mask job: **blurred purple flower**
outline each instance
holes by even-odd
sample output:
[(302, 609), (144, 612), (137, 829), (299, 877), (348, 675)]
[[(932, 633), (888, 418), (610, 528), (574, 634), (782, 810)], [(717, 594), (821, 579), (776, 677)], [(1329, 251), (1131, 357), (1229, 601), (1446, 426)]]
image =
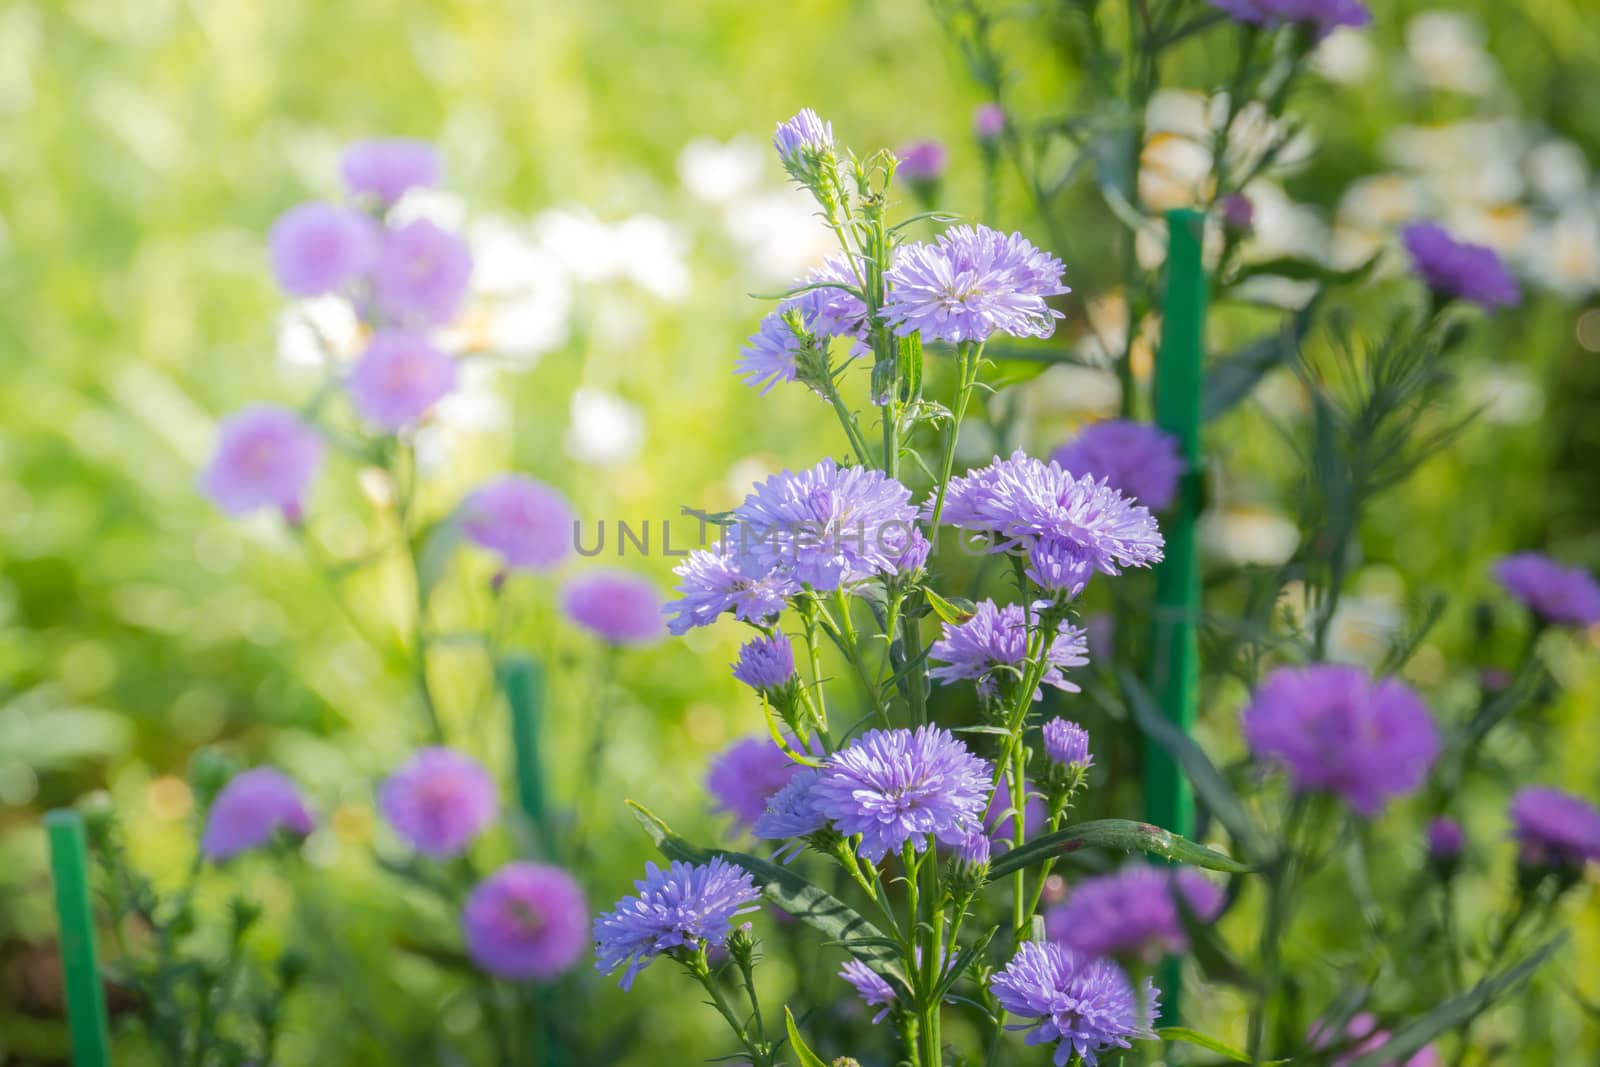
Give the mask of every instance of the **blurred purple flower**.
[(898, 558), (917, 519), (917, 510), (910, 502), (910, 490), (881, 471), (859, 467), (841, 468), (829, 457), (807, 471), (783, 471), (758, 484), (734, 512), (738, 534), (745, 539), (741, 544), (761, 567), (790, 574), (797, 581), (821, 591), (831, 591), (849, 583), (896, 572)]
[(645, 878), (635, 883), (636, 895), (623, 897), (612, 911), (596, 917), (593, 928), (597, 970), (608, 975), (627, 965), (619, 984), (623, 990), (629, 989), (638, 972), (657, 956), (678, 948), (694, 949), (702, 942), (714, 947), (725, 943), (734, 917), (754, 911), (761, 895), (748, 872), (718, 855), (707, 864), (695, 866), (676, 860), (665, 871), (647, 862)]
[(992, 141), (998, 139), (1004, 131), (1007, 123), (1006, 113), (998, 104), (992, 102), (981, 105), (975, 109), (973, 117), (973, 128), (975, 136), (981, 141)]
[(739, 620), (765, 626), (784, 610), (790, 597), (801, 592), (800, 584), (790, 575), (759, 565), (747, 555), (740, 555), (737, 550), (740, 534), (736, 531), (724, 531), (724, 537), (709, 548), (692, 551), (673, 571), (680, 580), (675, 589), (680, 597), (665, 604), (663, 610), (671, 616), (666, 624), (670, 633), (681, 635), (694, 628), (709, 625), (725, 612), (731, 612)]
[(1042, 725), (1041, 731), (1044, 751), (1048, 758), (1063, 767), (1073, 770), (1082, 771), (1093, 765), (1088, 732), (1079, 724), (1056, 716)]
[(752, 827), (753, 836), (764, 839), (777, 840), (802, 837), (823, 828), (828, 820), (817, 809), (814, 802), (814, 790), (821, 772), (812, 768), (801, 768), (792, 774), (787, 784), (769, 799), (765, 808)]
[(513, 570), (546, 570), (565, 559), (571, 550), (575, 519), (569, 504), (559, 492), (542, 482), (526, 476), (502, 475), (479, 486), (463, 501), (460, 510), (462, 532), (468, 541), (499, 556), (506, 568)]
[(664, 631), (659, 590), (649, 579), (625, 571), (593, 570), (568, 580), (562, 592), (562, 606), (569, 619), (607, 641), (619, 645), (641, 645), (657, 641)]
[(346, 384), (353, 406), (362, 417), (392, 432), (417, 422), (439, 401), (455, 388), (457, 377), (456, 361), (439, 350), (421, 335), (401, 332), (381, 332), (374, 335), (363, 355), (353, 368)]
[(287, 775), (272, 767), (259, 767), (236, 774), (220, 791), (209, 809), (200, 845), (201, 852), (210, 861), (219, 862), (268, 844), (279, 831), (302, 837), (311, 833), (314, 823), (297, 786)]
[(1202, 923), (1214, 922), (1225, 903), (1222, 889), (1195, 870), (1159, 868), (1142, 863), (1134, 863), (1108, 874), (1086, 878), (1074, 885), (1066, 902), (1045, 914), (1047, 936), (1089, 956), (1130, 956), (1149, 961), (1165, 953), (1180, 954), (1187, 951), (1188, 941), (1176, 897), (1180, 893), (1187, 907)]
[(1149, 424), (1117, 419), (1093, 423), (1081, 430), (1076, 438), (1057, 449), (1051, 459), (1072, 477), (1088, 475), (1106, 482), (1110, 488), (1155, 512), (1165, 511), (1175, 497), (1186, 464), (1179, 452), (1177, 438)]
[(235, 517), (263, 507), (278, 508), (293, 522), (299, 519), (303, 498), (320, 467), (325, 449), (320, 435), (290, 410), (270, 405), (255, 405), (238, 411), (220, 422), (216, 450), (199, 480), (202, 491), (225, 513)]
[(424, 218), (403, 224), (389, 232), (374, 272), (374, 290), (379, 305), (393, 323), (421, 327), (447, 324), (456, 316), (466, 298), (472, 267), (471, 253), (461, 239)]
[(789, 639), (779, 632), (772, 635), (755, 638), (741, 646), (737, 662), (732, 665), (734, 677), (759, 692), (781, 688), (796, 676), (793, 649)]
[(379, 792), (379, 806), (386, 820), (401, 838), (422, 854), (439, 860), (460, 854), (495, 819), (497, 810), (497, 792), (494, 780), (478, 761), (447, 747), (421, 748), (383, 783)]
[(945, 176), (948, 160), (948, 153), (944, 145), (937, 140), (921, 139), (900, 147), (897, 154), (899, 160), (897, 175), (914, 184), (935, 184)]
[(770, 800), (789, 783), (802, 766), (794, 761), (770, 738), (762, 736), (746, 738), (735, 742), (712, 759), (706, 778), (706, 787), (715, 801), (715, 811), (732, 815), (736, 828), (751, 829), (766, 810)]
[(1502, 558), (1494, 565), (1494, 577), (1509, 593), (1543, 620), (1553, 623), (1587, 626), (1600, 622), (1600, 585), (1586, 570), (1566, 567), (1539, 553), (1527, 552)]
[(873, 862), (909, 843), (918, 852), (925, 850), (929, 834), (946, 844), (955, 845), (978, 826), (989, 797), (990, 767), (946, 731), (930, 725), (916, 729), (872, 730), (830, 758), (809, 792), (811, 806), (845, 835), (862, 835), (858, 853)]
[(529, 862), (510, 862), (476, 885), (465, 900), (460, 917), (468, 953), (481, 970), (511, 981), (549, 980), (571, 968), (582, 957), (586, 944), (587, 905), (581, 888), (567, 870)]
[(1055, 942), (1025, 941), (1005, 968), (990, 980), (990, 987), (1001, 1008), (1025, 1021), (1012, 1025), (1010, 1029), (1032, 1028), (1025, 1041), (1030, 1046), (1059, 1041), (1054, 1056), (1055, 1067), (1064, 1067), (1076, 1053), (1087, 1067), (1097, 1067), (1099, 1053), (1112, 1048), (1130, 1048), (1132, 1039), (1154, 1039), (1153, 1023), (1157, 1013), (1159, 993), (1147, 978), (1142, 998), (1125, 973), (1112, 961), (1081, 955)]
[(289, 209), (275, 221), (269, 235), (270, 254), (278, 285), (287, 294), (297, 297), (311, 297), (339, 291), (363, 276), (375, 264), (380, 248), (380, 230), (373, 220), (353, 209), (323, 202), (307, 202)]
[(1456, 240), (1442, 227), (1432, 222), (1417, 222), (1402, 229), (1401, 237), (1418, 274), (1434, 293), (1449, 298), (1459, 298), (1488, 309), (1514, 306), (1520, 302), (1520, 294), (1515, 281), (1498, 254), (1489, 247)]
[(1212, 5), (1238, 21), (1272, 28), (1289, 24), (1310, 26), (1319, 37), (1341, 27), (1362, 28), (1371, 23), (1373, 16), (1363, 0), (1208, 0)]
[(1301, 668), (1278, 668), (1266, 677), (1241, 715), (1245, 738), (1256, 757), (1282, 764), (1297, 792), (1325, 790), (1342, 798), (1353, 810), (1365, 817), (1376, 816), (1391, 799), (1414, 792), (1423, 782), (1439, 751), (1440, 737), (1425, 703), (1403, 683), (1394, 679), (1371, 680), (1360, 668), (1340, 665), (1320, 665)]
[(1589, 861), (1600, 861), (1600, 810), (1582, 798), (1552, 787), (1530, 786), (1519, 790), (1514, 796), (1509, 810), (1513, 837), (1521, 847), (1523, 862), (1531, 864), (1556, 864), (1580, 866)]
[(962, 225), (949, 228), (933, 242), (902, 246), (887, 274), (889, 291), (883, 310), (884, 317), (901, 337), (919, 331), (924, 341), (983, 342), (995, 333), (1041, 338), (1050, 336), (1061, 313), (1050, 307), (1044, 298), (1071, 291), (1062, 284), (1063, 266), (1060, 260), (1037, 248), (1019, 234), (1006, 235), (989, 228)]
[[(1368, 1012), (1361, 1012), (1351, 1017), (1345, 1027), (1342, 1043), (1354, 1042), (1329, 1062), (1329, 1067), (1347, 1067), (1366, 1054), (1380, 1050), (1391, 1036), (1389, 1031), (1378, 1029), (1378, 1017)], [(1383, 1067), (1443, 1067), (1444, 1060), (1431, 1043), (1403, 1061), (1391, 1061)], [(1336, 1043), (1335, 1038), (1323, 1022), (1314, 1023), (1308, 1035), (1313, 1048), (1326, 1048)]]
[(1241, 234), (1250, 232), (1254, 227), (1255, 209), (1253, 202), (1244, 194), (1234, 194), (1225, 199), (1222, 206), (1222, 221), (1227, 228)]
[(1447, 816), (1439, 816), (1432, 819), (1427, 826), (1426, 834), (1429, 857), (1436, 861), (1452, 861), (1458, 858), (1464, 847), (1464, 833), (1461, 824), (1456, 820)]
[[(998, 608), (991, 599), (977, 603), (971, 616), (960, 623), (944, 623), (942, 637), (935, 641), (928, 652), (930, 662), (942, 664), (929, 670), (929, 677), (945, 682), (974, 678), (980, 695), (996, 696), (1003, 680), (1019, 680), (1026, 660), (1028, 624), (1021, 605), (1011, 604)], [(1048, 665), (1040, 683), (1068, 692), (1079, 692), (1079, 687), (1066, 678), (1065, 669), (1087, 664), (1084, 632), (1062, 620), (1046, 654)], [(1037, 689), (1032, 699), (1040, 699), (1043, 689)]]
[(385, 204), (392, 204), (410, 189), (437, 185), (441, 180), (442, 166), (437, 150), (429, 142), (413, 139), (392, 138), (360, 141), (348, 146), (341, 159), (341, 170), (347, 190), (352, 196), (370, 196)]

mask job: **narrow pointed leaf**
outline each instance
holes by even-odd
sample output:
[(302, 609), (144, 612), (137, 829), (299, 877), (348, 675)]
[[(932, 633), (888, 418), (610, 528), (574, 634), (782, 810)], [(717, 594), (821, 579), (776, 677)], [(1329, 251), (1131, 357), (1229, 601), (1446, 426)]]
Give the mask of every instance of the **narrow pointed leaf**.
[(1220, 416), (1245, 399), (1265, 375), (1277, 367), (1289, 364), (1296, 358), (1302, 341), (1312, 325), (1321, 297), (1312, 300), (1293, 317), (1280, 331), (1252, 342), (1230, 355), (1213, 360), (1207, 368), (1203, 414), (1205, 420), (1210, 421)]
[(973, 944), (961, 952), (942, 977), (934, 993), (934, 1002), (941, 1001), (954, 984), (976, 960), (980, 959), (998, 930), (998, 927), (993, 927)]
[(971, 618), (975, 612), (975, 606), (969, 601), (958, 598), (951, 600), (944, 598), (931, 589), (924, 589), (923, 591), (935, 613), (945, 622), (954, 625), (962, 623)]
[(827, 1067), (823, 1060), (819, 1057), (809, 1048), (800, 1035), (792, 1013), (789, 1008), (785, 1005), (785, 1023), (788, 1040), (798, 1058), (800, 1067)]
[[(1253, 1062), (1247, 1053), (1217, 1039), (1188, 1028), (1175, 1026), (1156, 1029), (1156, 1034), (1164, 1041), (1186, 1043), (1220, 1055), (1232, 1062), (1248, 1064)], [(1287, 1060), (1266, 1061), (1267, 1064), (1286, 1064)]]
[(994, 860), (990, 868), (990, 881), (1063, 855), (1088, 848), (1104, 848), (1127, 852), (1143, 852), (1159, 856), (1172, 861), (1230, 873), (1247, 873), (1254, 869), (1230, 857), (1148, 823), (1116, 819), (1080, 823), (1034, 839)]

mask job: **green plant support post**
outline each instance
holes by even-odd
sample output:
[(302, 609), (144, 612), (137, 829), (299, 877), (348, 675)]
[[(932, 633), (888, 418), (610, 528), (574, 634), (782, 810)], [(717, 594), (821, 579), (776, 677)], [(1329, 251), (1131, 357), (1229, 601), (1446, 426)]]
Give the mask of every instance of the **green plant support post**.
[(43, 817), (48, 839), (59, 927), (73, 1067), (108, 1067), (111, 1061), (107, 1009), (98, 968), (95, 930), (88, 879), (88, 857), (83, 818), (77, 811), (62, 809), (49, 812)]
[[(1176, 438), (1187, 467), (1177, 501), (1164, 520), (1165, 558), (1156, 569), (1156, 592), (1149, 688), (1170, 721), (1187, 733), (1193, 727), (1198, 696), (1198, 628), (1201, 600), (1195, 535), (1203, 487), (1200, 445), (1203, 402), (1204, 331), (1208, 298), (1208, 281), (1202, 260), (1205, 215), (1192, 209), (1168, 212), (1169, 250), (1161, 345), (1155, 368), (1154, 406), (1156, 424)], [(1147, 744), (1145, 771), (1147, 821), (1189, 838), (1194, 834), (1194, 800), (1188, 783), (1172, 757), (1158, 745)], [(1180, 972), (1177, 958), (1165, 962), (1160, 985), (1164, 991), (1161, 1023), (1174, 1026), (1179, 1016)]]
[(508, 656), (500, 665), (501, 678), (510, 713), (517, 802), (531, 824), (541, 834), (541, 843), (545, 845), (546, 814), (539, 740), (544, 689), (544, 676), (541, 664), (525, 655)]

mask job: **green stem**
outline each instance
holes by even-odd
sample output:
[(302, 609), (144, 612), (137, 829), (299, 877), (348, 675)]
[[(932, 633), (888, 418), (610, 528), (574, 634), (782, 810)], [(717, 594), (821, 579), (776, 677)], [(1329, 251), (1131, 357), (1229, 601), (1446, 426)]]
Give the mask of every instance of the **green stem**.
[(965, 342), (958, 346), (957, 356), (959, 381), (951, 422), (944, 439), (939, 477), (930, 522), (930, 536), (936, 534), (941, 516), (948, 485), (952, 474), (959, 429), (966, 415), (982, 355), (983, 345), (979, 343)]

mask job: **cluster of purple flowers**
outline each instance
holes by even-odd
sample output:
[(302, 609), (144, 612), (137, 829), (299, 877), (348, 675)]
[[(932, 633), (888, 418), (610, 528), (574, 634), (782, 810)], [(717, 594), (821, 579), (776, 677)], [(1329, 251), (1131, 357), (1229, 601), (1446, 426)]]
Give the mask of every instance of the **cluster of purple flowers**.
[(1028, 576), (1045, 590), (1077, 596), (1094, 572), (1117, 575), (1121, 566), (1147, 566), (1161, 560), (1164, 541), (1151, 512), (1090, 475), (1075, 477), (1055, 462), (1046, 463), (1017, 450), (1009, 459), (996, 458), (989, 466), (950, 480), (942, 522), (994, 539), (993, 551), (1026, 550), (1029, 559)]
[(1461, 299), (1489, 310), (1517, 305), (1520, 300), (1520, 292), (1510, 272), (1498, 254), (1489, 247), (1458, 240), (1440, 225), (1429, 222), (1417, 222), (1406, 226), (1401, 233), (1402, 242), (1410, 256), (1416, 271), (1435, 294), (1446, 299)]
[(712, 759), (706, 778), (706, 785), (718, 811), (731, 815), (737, 827), (748, 830), (760, 819), (773, 797), (791, 782), (801, 767), (768, 737), (751, 737), (736, 742)]
[(1210, 924), (1221, 912), (1225, 898), (1222, 889), (1193, 869), (1166, 870), (1136, 862), (1108, 875), (1086, 878), (1074, 886), (1066, 902), (1050, 910), (1045, 917), (1046, 935), (1085, 955), (1130, 957), (1150, 961), (1164, 953), (1183, 953), (1188, 944), (1178, 904), (1179, 896), (1197, 919)]
[(1030, 1046), (1057, 1042), (1053, 1060), (1056, 1067), (1064, 1067), (1076, 1055), (1089, 1067), (1096, 1067), (1100, 1053), (1115, 1048), (1130, 1048), (1132, 1038), (1153, 1039), (1153, 1024), (1159, 1009), (1159, 993), (1148, 978), (1141, 993), (1122, 969), (1108, 959), (1086, 956), (1056, 942), (1025, 941), (1007, 966), (990, 980), (991, 989), (1002, 1009), (1024, 1021), (1013, 1025), (1012, 1029), (1030, 1029), (1025, 1042)]
[(1540, 554), (1528, 552), (1502, 558), (1494, 567), (1495, 577), (1507, 591), (1543, 621), (1556, 624), (1588, 626), (1600, 623), (1600, 584), (1585, 570), (1566, 567)]
[(647, 862), (645, 878), (635, 883), (636, 894), (622, 898), (612, 911), (597, 916), (593, 925), (597, 969), (608, 975), (625, 966), (619, 985), (627, 991), (639, 971), (658, 956), (683, 950), (691, 952), (725, 944), (736, 916), (754, 911), (760, 893), (747, 871), (719, 856), (698, 867), (676, 860), (665, 870)]
[(1147, 423), (1116, 419), (1091, 423), (1071, 441), (1057, 449), (1051, 460), (1072, 476), (1090, 475), (1154, 512), (1165, 511), (1175, 498), (1186, 464), (1179, 452), (1177, 440), (1171, 435)]
[[(867, 353), (868, 311), (857, 292), (858, 280), (850, 261), (841, 254), (831, 257), (796, 284), (800, 291), (780, 302), (777, 309), (765, 316), (740, 353), (736, 368), (746, 383), (766, 394), (779, 382), (795, 381), (800, 374), (801, 339), (789, 323), (788, 316), (797, 316), (801, 329), (815, 342), (823, 345), (836, 338), (847, 338), (851, 356)], [(815, 389), (820, 384), (808, 379)]]
[(1278, 668), (1264, 679), (1241, 716), (1245, 739), (1256, 756), (1282, 765), (1296, 791), (1325, 791), (1336, 795), (1363, 817), (1376, 816), (1390, 800), (1411, 793), (1422, 784), (1440, 749), (1439, 735), (1427, 707), (1413, 691), (1395, 679), (1372, 680), (1359, 668), (1340, 665), (1320, 665), (1301, 668)]
[[(1010, 604), (1000, 608), (990, 599), (977, 604), (971, 616), (960, 623), (945, 623), (942, 637), (934, 642), (929, 651), (929, 661), (939, 665), (929, 669), (929, 677), (945, 681), (976, 679), (979, 694), (989, 697), (997, 695), (1007, 678), (1020, 681), (1028, 650), (1029, 617), (1020, 605)], [(1085, 632), (1063, 620), (1059, 623), (1044, 656), (1048, 665), (1040, 682), (1070, 693), (1080, 689), (1066, 677), (1066, 670), (1088, 663)], [(1032, 699), (1039, 700), (1043, 689), (1036, 691)], [(1035, 613), (1032, 625), (1039, 624)]]

